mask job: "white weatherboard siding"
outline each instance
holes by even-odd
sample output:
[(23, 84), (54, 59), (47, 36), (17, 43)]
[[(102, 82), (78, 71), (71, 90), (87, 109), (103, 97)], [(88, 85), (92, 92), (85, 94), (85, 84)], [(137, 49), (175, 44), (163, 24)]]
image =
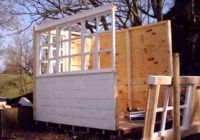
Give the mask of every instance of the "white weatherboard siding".
[(36, 120), (41, 121), (72, 125), (103, 129), (114, 130), (116, 129), (115, 118), (115, 108), (114, 85), (114, 72), (107, 72), (105, 73), (96, 73), (77, 75), (58, 76), (40, 77), (36, 78), (36, 109), (35, 107), (36, 115)]

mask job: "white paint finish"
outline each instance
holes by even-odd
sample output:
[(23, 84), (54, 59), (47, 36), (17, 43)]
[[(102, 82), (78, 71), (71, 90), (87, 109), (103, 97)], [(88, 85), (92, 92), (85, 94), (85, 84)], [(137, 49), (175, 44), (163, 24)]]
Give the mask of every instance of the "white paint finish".
[(196, 92), (196, 85), (188, 85), (186, 90), (185, 97), (185, 102), (186, 108), (184, 110), (183, 114), (183, 118), (182, 125), (187, 128), (189, 129), (189, 128), (191, 124), (192, 113), (193, 109), (192, 107), (193, 107), (192, 105), (193, 97)]
[(66, 17), (62, 19), (57, 20), (52, 22), (43, 24), (38, 26), (36, 26), (36, 31), (46, 30), (46, 29), (61, 25), (67, 22), (72, 22), (78, 20), (79, 20), (86, 17), (91, 18), (93, 16), (97, 16), (95, 15), (101, 16), (111, 11), (115, 11), (116, 9), (116, 8), (113, 4), (109, 4), (107, 5), (102, 6), (89, 10), (85, 11), (76, 15), (70, 16), (71, 17)]
[(116, 129), (115, 116), (115, 109), (114, 76), (114, 72), (110, 72), (106, 73), (99, 73), (91, 74), (63, 76), (47, 77), (42, 77), (36, 78), (36, 105), (35, 109), (36, 113), (36, 120), (41, 121), (72, 125), (82, 126), (87, 127), (103, 129), (114, 130)]
[(152, 75), (154, 76), (150, 75), (148, 79), (148, 84), (153, 85), (171, 85), (172, 81), (172, 76), (156, 76)]

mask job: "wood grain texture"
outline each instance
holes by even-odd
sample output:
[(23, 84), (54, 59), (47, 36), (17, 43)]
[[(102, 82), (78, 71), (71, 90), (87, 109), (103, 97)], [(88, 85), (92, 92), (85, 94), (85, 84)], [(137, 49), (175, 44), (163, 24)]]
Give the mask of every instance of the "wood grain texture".
[(131, 52), (132, 56), (132, 83), (133, 108), (140, 108), (141, 110), (145, 109), (145, 102), (143, 102), (147, 100), (147, 87), (146, 89), (142, 88), (138, 88), (147, 85), (147, 80), (149, 75), (170, 75), (171, 73), (171, 52), (171, 39), (169, 33), (170, 26), (169, 25), (168, 21), (164, 21), (164, 22), (154, 24), (146, 26), (137, 27), (137, 28), (130, 29), (131, 35), (131, 44), (132, 48)]

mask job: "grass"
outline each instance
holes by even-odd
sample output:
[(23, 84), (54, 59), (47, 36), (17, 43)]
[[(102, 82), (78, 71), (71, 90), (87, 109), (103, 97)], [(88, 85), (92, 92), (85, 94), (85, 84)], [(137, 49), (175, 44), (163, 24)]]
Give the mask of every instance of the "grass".
[[(0, 74), (0, 96), (4, 97), (13, 98), (21, 95), (20, 88), (19, 76), (14, 74)], [(23, 89), (26, 89), (24, 93), (26, 93), (32, 91), (32, 78), (30, 76), (26, 76), (25, 78), (26, 80), (26, 84), (23, 85)]]

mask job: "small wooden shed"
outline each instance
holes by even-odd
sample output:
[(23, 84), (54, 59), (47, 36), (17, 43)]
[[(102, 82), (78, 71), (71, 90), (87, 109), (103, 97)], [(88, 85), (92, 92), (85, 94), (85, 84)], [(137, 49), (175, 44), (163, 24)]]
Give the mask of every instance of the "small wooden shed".
[[(115, 130), (119, 128), (119, 116), (124, 114), (128, 109), (144, 110), (146, 105), (148, 85), (147, 81), (148, 75), (170, 75), (172, 67), (171, 58), (172, 58), (171, 35), (170, 21), (165, 21), (158, 23), (120, 30), (116, 30), (115, 23), (115, 13), (116, 7), (112, 5), (108, 5), (95, 8), (82, 13), (44, 24), (35, 27), (33, 32), (34, 40), (34, 119), (38, 121), (48, 122), (103, 129), (108, 130)], [(104, 20), (108, 21), (105, 24)], [(92, 29), (88, 26), (93, 27)]]

